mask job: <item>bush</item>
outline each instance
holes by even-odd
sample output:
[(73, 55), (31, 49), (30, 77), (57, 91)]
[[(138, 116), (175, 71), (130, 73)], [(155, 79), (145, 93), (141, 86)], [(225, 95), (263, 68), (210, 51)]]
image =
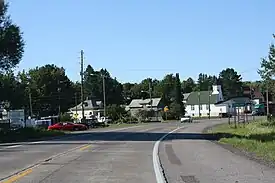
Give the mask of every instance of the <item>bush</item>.
[(63, 113), (62, 115), (61, 113), (60, 120), (62, 122), (72, 122), (73, 120), (71, 116), (69, 116), (71, 115), (67, 113)]
[(10, 131), (0, 131), (0, 142), (10, 142), (23, 141), (33, 139), (37, 139), (47, 137), (53, 137), (62, 135), (66, 134), (64, 132), (56, 131), (49, 131), (44, 129), (36, 128), (21, 128), (21, 129)]

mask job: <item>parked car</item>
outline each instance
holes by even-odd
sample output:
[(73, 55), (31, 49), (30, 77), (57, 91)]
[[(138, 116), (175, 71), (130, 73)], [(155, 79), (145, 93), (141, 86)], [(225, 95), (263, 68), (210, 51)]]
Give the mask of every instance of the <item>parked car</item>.
[(74, 131), (83, 130), (87, 130), (88, 128), (87, 126), (83, 124), (79, 124), (68, 122), (59, 122), (61, 123), (57, 123), (48, 127), (48, 130), (59, 130)]
[(180, 118), (181, 123), (186, 122), (192, 123), (193, 120), (191, 116), (185, 116)]
[(255, 110), (257, 111), (252, 111), (252, 116), (264, 116), (265, 114), (265, 112), (263, 111)]

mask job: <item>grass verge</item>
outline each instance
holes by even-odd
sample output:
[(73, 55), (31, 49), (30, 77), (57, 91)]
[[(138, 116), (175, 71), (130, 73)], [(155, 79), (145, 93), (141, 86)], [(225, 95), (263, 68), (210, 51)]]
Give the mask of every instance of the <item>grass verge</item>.
[(239, 149), (244, 150), (248, 152), (251, 152), (257, 156), (267, 160), (275, 161), (275, 123), (269, 122), (265, 120), (261, 120), (257, 121), (254, 121), (250, 123), (245, 125), (246, 126), (241, 125), (236, 128), (232, 125), (224, 124), (214, 127), (207, 132), (212, 133), (220, 137), (219, 142), (226, 144), (230, 144)]
[(19, 142), (26, 141), (34, 139), (39, 139), (43, 138), (54, 137), (58, 136), (65, 135), (65, 133), (60, 131), (49, 131), (44, 129), (32, 128), (21, 128), (21, 129), (10, 131), (0, 131), (0, 143), (15, 142)]

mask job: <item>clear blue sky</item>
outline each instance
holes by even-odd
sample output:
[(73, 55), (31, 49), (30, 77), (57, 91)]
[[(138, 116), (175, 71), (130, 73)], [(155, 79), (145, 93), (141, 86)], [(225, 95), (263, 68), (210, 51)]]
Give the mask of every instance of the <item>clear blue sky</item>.
[(215, 0), (102, 0), (9, 0), (10, 4), (9, 12), (13, 20), (21, 26), (26, 44), (24, 57), (18, 68), (20, 70), (51, 63), (64, 67), (69, 77), (75, 81), (79, 79), (79, 60), (80, 50), (83, 49), (85, 54), (85, 66), (90, 64), (96, 69), (105, 68), (121, 82), (138, 82), (145, 78), (150, 77), (161, 79), (165, 74), (179, 72), (182, 79), (189, 77), (197, 79), (198, 73), (217, 74), (226, 67), (233, 67), (242, 74), (244, 80), (255, 80), (260, 78), (257, 73), (260, 63), (260, 58), (267, 55), (269, 45), (272, 40), (272, 35), (275, 31), (274, 14), (275, 0), (229, 0), (225, 1)]

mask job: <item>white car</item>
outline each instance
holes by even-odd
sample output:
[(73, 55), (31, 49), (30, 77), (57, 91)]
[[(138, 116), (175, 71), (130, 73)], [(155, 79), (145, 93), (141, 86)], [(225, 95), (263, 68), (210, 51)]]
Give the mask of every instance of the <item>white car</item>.
[(190, 116), (185, 116), (180, 118), (181, 123), (186, 122), (192, 123), (192, 117)]

